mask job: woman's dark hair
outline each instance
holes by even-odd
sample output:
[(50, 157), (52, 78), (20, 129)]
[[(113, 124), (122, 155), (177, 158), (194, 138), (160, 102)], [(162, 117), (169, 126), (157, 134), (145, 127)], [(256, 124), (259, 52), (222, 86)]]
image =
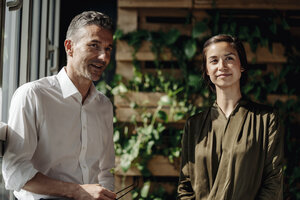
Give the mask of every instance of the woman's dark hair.
[(202, 55), (202, 63), (201, 67), (202, 75), (204, 80), (212, 91), (215, 92), (215, 85), (211, 82), (210, 78), (207, 74), (206, 71), (207, 51), (208, 47), (213, 44), (221, 42), (226, 42), (228, 43), (237, 51), (241, 65), (241, 66), (244, 70), (241, 75), (240, 84), (241, 88), (242, 87), (246, 84), (248, 66), (246, 54), (244, 47), (241, 41), (237, 38), (230, 35), (220, 34), (221, 35), (217, 35), (210, 38), (204, 43)]

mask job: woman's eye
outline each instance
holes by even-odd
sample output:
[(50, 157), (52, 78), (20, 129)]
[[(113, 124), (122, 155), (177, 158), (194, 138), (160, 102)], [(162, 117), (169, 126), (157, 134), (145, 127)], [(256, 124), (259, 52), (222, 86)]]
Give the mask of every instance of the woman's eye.
[(210, 63), (214, 64), (217, 63), (217, 59), (212, 59), (214, 60), (210, 60)]
[(234, 58), (232, 57), (226, 57), (226, 60), (234, 60)]

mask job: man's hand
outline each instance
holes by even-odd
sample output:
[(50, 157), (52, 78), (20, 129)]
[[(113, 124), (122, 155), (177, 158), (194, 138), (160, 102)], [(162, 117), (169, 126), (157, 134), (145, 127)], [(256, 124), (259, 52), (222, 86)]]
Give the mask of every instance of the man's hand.
[(86, 184), (84, 185), (79, 185), (79, 189), (75, 191), (74, 196), (73, 198), (76, 200), (115, 200), (116, 196), (116, 194), (109, 190), (103, 187), (99, 184)]
[(51, 196), (64, 197), (73, 199), (78, 200), (115, 200), (116, 194), (109, 190), (103, 187), (99, 184), (89, 184), (81, 185), (74, 183), (65, 182), (53, 179), (38, 172), (31, 180), (27, 182), (23, 188), (25, 190), (39, 194), (42, 194)]

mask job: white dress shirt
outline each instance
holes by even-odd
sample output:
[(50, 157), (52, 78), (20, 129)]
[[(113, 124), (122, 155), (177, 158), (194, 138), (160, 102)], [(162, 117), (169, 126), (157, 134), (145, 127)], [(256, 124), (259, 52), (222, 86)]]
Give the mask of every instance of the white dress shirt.
[(21, 189), (28, 181), (34, 177), (38, 171), (52, 178), (68, 182), (83, 184), (98, 183), (107, 188), (113, 190), (114, 184), (113, 175), (109, 172), (115, 165), (115, 156), (113, 140), (113, 109), (110, 100), (104, 95), (95, 89), (95, 85), (91, 85), (88, 96), (82, 105), (82, 96), (67, 75), (64, 68), (58, 74), (25, 84), (16, 90), (11, 102), (8, 124), (9, 128), (7, 141), (8, 145), (4, 156), (2, 169), (6, 188), (14, 191), (15, 196), (20, 200), (32, 200), (49, 197), (32, 193)]

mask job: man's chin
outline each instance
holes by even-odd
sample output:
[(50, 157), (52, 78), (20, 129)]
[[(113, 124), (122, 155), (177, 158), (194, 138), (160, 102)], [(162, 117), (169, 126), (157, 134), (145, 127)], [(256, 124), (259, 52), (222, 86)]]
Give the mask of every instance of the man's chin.
[(101, 76), (101, 75), (97, 76), (92, 76), (91, 79), (93, 82), (96, 82), (100, 80)]

